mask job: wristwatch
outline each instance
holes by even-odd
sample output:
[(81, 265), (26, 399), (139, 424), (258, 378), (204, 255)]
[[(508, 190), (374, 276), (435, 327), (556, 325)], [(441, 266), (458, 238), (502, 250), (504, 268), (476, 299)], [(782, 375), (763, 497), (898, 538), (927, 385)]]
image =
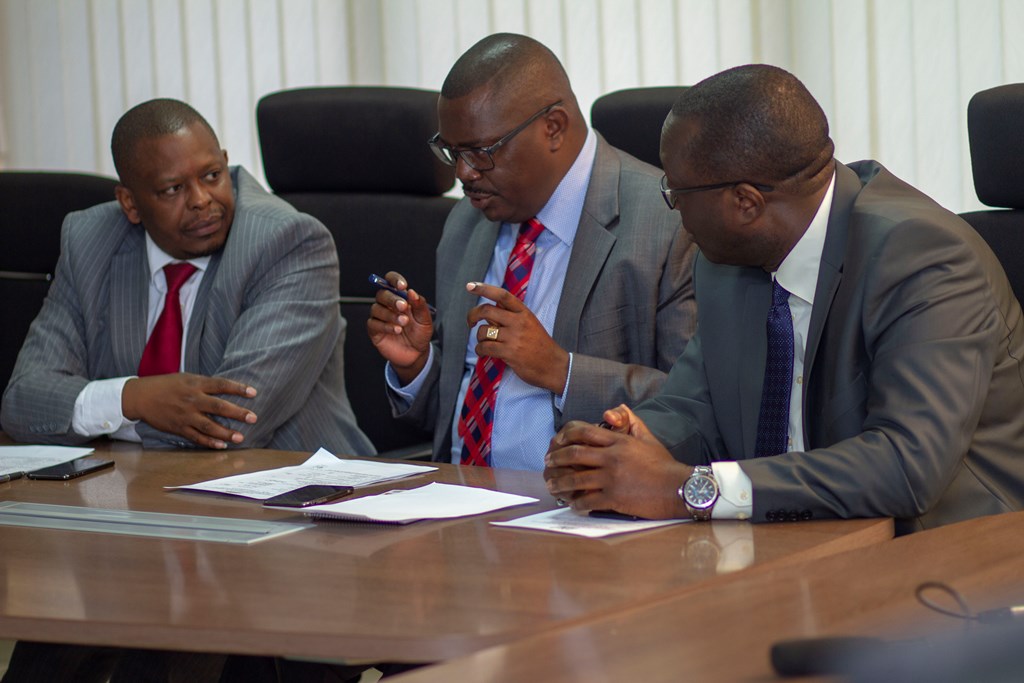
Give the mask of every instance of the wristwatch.
[(711, 466), (696, 466), (689, 477), (679, 488), (677, 494), (683, 501), (694, 519), (698, 521), (706, 521), (711, 519), (713, 508), (719, 496), (719, 488)]

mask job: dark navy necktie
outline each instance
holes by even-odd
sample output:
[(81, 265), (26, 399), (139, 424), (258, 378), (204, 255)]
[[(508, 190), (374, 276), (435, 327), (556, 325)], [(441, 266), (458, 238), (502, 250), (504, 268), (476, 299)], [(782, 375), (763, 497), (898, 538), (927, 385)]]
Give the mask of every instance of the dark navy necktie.
[(767, 319), (767, 355), (755, 449), (755, 455), (759, 457), (780, 454), (788, 451), (788, 433), (794, 357), (794, 340), (793, 321), (788, 302), (789, 292), (775, 280), (773, 284), (772, 304)]

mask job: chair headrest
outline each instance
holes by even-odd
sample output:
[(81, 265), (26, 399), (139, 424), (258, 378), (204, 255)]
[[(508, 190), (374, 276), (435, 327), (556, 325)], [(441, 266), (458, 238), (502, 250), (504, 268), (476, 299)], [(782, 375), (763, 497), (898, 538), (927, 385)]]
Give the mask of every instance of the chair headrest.
[(439, 195), (448, 190), (454, 182), (454, 169), (438, 161), (426, 143), (437, 130), (437, 91), (384, 87), (326, 87), (288, 90), (267, 95), (257, 104), (257, 121), (266, 179), (275, 193), (302, 192), (361, 192)]
[(1024, 208), (1024, 174), (1021, 169), (1024, 158), (1024, 83), (1001, 86), (979, 92), (972, 97), (968, 106), (968, 132), (975, 189), (980, 200), (989, 207)]
[(678, 96), (685, 90), (685, 85), (626, 89), (609, 93), (598, 98), (591, 107), (591, 121), (594, 128), (603, 135), (610, 144), (631, 154), (641, 160), (660, 168), (660, 135), (663, 123)]

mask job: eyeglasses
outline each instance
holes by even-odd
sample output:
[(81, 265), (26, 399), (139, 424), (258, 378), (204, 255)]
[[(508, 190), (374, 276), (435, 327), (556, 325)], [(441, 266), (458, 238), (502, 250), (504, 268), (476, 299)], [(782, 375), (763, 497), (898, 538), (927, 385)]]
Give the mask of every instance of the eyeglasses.
[(485, 147), (476, 147), (459, 149), (446, 144), (441, 141), (439, 131), (427, 142), (436, 156), (445, 164), (451, 166), (456, 166), (459, 157), (474, 170), (483, 171), (493, 169), (495, 165), (493, 155), (499, 148), (507, 143), (540, 117), (550, 112), (553, 108), (562, 104), (561, 100), (545, 107), (534, 114), (521, 124), (492, 144)]
[(736, 186), (740, 184), (747, 184), (752, 186), (760, 192), (770, 192), (775, 190), (774, 186), (762, 184), (744, 180), (734, 181), (682, 188), (669, 188), (667, 185), (667, 176), (663, 175), (661, 179), (661, 193), (670, 210), (676, 209), (676, 196), (683, 194), (721, 189)]

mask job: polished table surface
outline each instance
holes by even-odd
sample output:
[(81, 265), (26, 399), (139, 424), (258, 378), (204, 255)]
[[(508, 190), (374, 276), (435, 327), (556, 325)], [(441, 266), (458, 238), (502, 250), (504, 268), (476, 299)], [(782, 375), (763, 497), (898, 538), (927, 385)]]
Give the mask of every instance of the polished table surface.
[[(921, 649), (908, 680), (932, 680), (920, 670), (942, 656), (935, 668), (962, 663), (972, 641), (986, 643), (990, 640), (1020, 651), (1020, 631), (1016, 631), (1016, 642), (1008, 642), (996, 626), (979, 625), (964, 638), (965, 622), (928, 610), (914, 598), (916, 587), (926, 581), (943, 582), (960, 592), (973, 613), (1024, 603), (1024, 511), (976, 519), (836, 555), (750, 570), (697, 591), (565, 627), (557, 627), (532, 637), (419, 670), (395, 679), (404, 683), (463, 681), (646, 681), (775, 681), (770, 661), (770, 645), (781, 640), (825, 637), (870, 636), (898, 644), (891, 651), (881, 646), (872, 657), (891, 657)], [(1018, 680), (1019, 676), (985, 678), (977, 671), (972, 675), (953, 674), (941, 680)], [(958, 608), (948, 596), (929, 592), (929, 597), (948, 609)], [(1020, 660), (1021, 656), (1004, 650), (1001, 654)], [(858, 664), (878, 664), (864, 657)], [(890, 669), (884, 680), (894, 679)]]
[[(448, 659), (529, 636), (551, 628), (655, 604), (669, 597), (691, 593), (753, 568), (781, 567), (855, 548), (866, 549), (892, 536), (890, 520), (821, 521), (774, 525), (727, 522), (681, 525), (603, 540), (493, 527), (487, 522), (523, 516), (554, 507), (539, 474), (441, 465), (436, 473), (358, 490), (359, 494), (419, 486), (437, 480), (536, 496), (540, 503), (469, 518), (396, 526), (327, 522), (310, 529), (246, 546), (218, 543), (0, 526), (0, 638), (337, 659), (424, 662)], [(100, 447), (116, 459), (116, 468), (67, 482), (18, 480), (0, 485), (0, 500), (6, 500), (281, 521), (304, 521), (298, 513), (263, 509), (256, 501), (205, 493), (164, 491), (164, 487), (303, 462), (309, 454), (262, 450), (224, 452), (146, 451), (125, 443)]]

